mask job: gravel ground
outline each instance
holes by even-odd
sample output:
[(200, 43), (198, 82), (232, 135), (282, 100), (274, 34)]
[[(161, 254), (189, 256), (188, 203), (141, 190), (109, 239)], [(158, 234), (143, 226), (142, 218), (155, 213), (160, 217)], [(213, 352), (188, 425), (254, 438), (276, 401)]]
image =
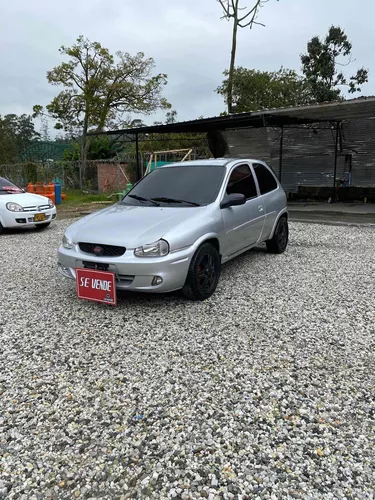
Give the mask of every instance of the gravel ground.
[(268, 255), (262, 247), (226, 265), (216, 294), (204, 303), (191, 303), (177, 296), (120, 295), (118, 308), (80, 301), (75, 296), (74, 283), (59, 277), (56, 272), (56, 250), (68, 221), (60, 221), (43, 233), (23, 232), (0, 236), (0, 455), (0, 499), (84, 498), (117, 499), (135, 498), (284, 499), (361, 499), (374, 498), (375, 482), (375, 411), (374, 394), (375, 364), (374, 263), (375, 233), (374, 229), (292, 224), (290, 246), (283, 256)]

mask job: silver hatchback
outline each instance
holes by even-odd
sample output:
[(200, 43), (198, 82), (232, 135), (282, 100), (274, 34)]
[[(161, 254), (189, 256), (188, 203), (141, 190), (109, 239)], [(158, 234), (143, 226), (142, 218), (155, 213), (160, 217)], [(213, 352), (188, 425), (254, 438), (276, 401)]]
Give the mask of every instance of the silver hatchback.
[(220, 275), (221, 265), (262, 242), (266, 242), (269, 252), (284, 253), (288, 242), (288, 219), (286, 195), (272, 171), (263, 161), (247, 159), (216, 159), (178, 163), (160, 167), (147, 175), (118, 203), (81, 219), (68, 227), (58, 252), (58, 269), (66, 277), (76, 279), (76, 268), (95, 269), (114, 273), (117, 289), (147, 292), (168, 292), (181, 289), (188, 298), (202, 301), (214, 294)]

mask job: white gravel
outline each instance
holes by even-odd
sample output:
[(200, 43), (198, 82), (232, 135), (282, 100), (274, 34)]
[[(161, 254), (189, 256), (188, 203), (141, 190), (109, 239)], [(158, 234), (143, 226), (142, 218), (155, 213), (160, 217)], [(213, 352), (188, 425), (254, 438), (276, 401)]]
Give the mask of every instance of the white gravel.
[(53, 498), (118, 499), (132, 498), (183, 499), (199, 498), (220, 499), (374, 499), (375, 379), (375, 268), (374, 264), (375, 230), (365, 228), (291, 224), (291, 243), (285, 255), (269, 255), (260, 247), (224, 267), (217, 293), (205, 303), (192, 303), (178, 296), (120, 295), (117, 308), (77, 300), (73, 282), (61, 278), (56, 271), (56, 250), (68, 221), (60, 221), (44, 232), (19, 232), (0, 236), (0, 498), (28, 500)]

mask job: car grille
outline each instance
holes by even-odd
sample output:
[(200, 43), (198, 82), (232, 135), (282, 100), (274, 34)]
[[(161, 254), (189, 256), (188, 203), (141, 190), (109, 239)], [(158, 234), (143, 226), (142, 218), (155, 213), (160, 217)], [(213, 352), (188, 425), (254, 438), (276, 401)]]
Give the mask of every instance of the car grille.
[(23, 210), (24, 212), (28, 212), (45, 211), (51, 208), (51, 206), (47, 205), (39, 205), (41, 206), (36, 206), (24, 207)]
[[(92, 243), (80, 242), (79, 247), (82, 252), (98, 256), (99, 257), (105, 256), (108, 257), (116, 257), (120, 256), (124, 254), (127, 248), (121, 246), (105, 245)], [(94, 249), (96, 248), (100, 248), (102, 252), (95, 252)]]

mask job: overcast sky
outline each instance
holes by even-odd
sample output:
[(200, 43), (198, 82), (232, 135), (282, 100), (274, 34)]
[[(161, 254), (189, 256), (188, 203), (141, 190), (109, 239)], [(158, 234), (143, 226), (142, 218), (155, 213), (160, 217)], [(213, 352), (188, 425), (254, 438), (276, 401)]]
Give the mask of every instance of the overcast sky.
[[(0, 0), (0, 114), (15, 113), (31, 113), (33, 104), (47, 105), (57, 93), (57, 88), (47, 84), (46, 72), (61, 62), (58, 49), (62, 44), (69, 45), (81, 34), (94, 41), (98, 41), (112, 52), (119, 50), (135, 53), (141, 51), (155, 59), (156, 71), (168, 74), (168, 84), (165, 90), (165, 95), (177, 111), (179, 120), (184, 120), (217, 115), (224, 110), (223, 99), (214, 92), (222, 80), (222, 72), (229, 64), (231, 37), (231, 24), (224, 20), (220, 20), (221, 10), (219, 3), (213, 0)], [(356, 61), (346, 70), (354, 72), (359, 67), (364, 66), (370, 70), (370, 81), (363, 89), (362, 95), (375, 95), (375, 37), (374, 32), (375, 0), (361, 0), (357, 5), (351, 0), (272, 0), (262, 9), (259, 19), (266, 27), (256, 26), (253, 30), (243, 29), (239, 33), (236, 65), (263, 70), (277, 70), (282, 66), (299, 70), (300, 66), (299, 54), (305, 51), (307, 41), (314, 35), (324, 35), (332, 24), (343, 27), (353, 44), (353, 51)], [(145, 118), (146, 123), (163, 119), (164, 111)], [(243, 6), (253, 4), (253, 0), (241, 0)]]

